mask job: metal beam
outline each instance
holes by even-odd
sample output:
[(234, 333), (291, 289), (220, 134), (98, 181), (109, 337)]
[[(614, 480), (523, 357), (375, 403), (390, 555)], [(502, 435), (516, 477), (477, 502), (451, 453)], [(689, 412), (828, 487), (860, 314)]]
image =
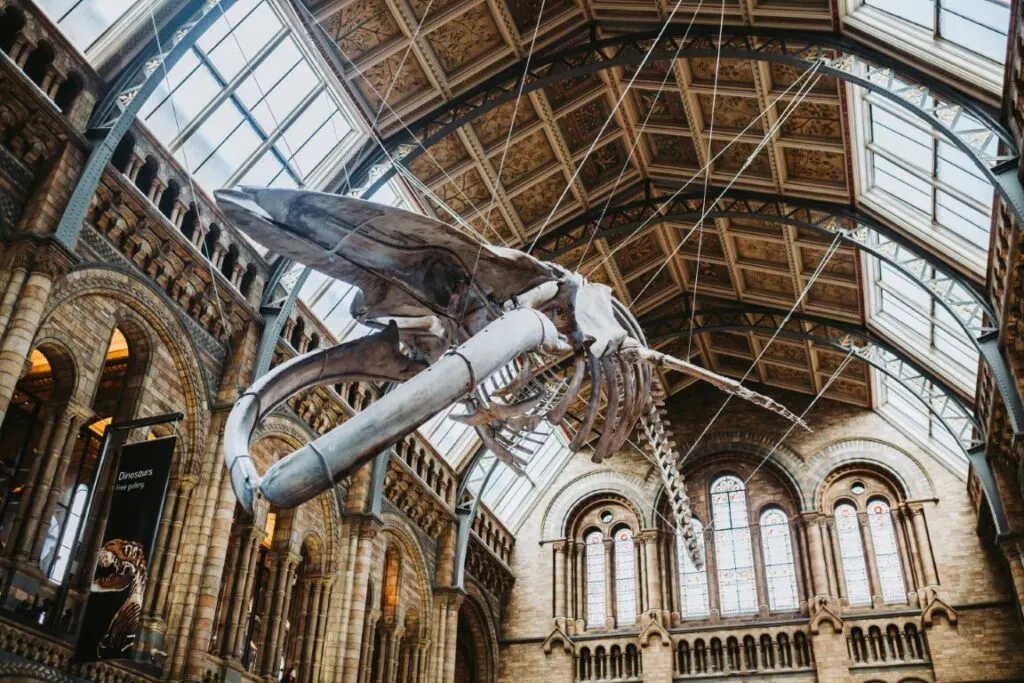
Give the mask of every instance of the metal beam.
[(1011, 375), (1004, 357), (991, 349), (995, 316), (984, 295), (965, 277), (919, 246), (907, 236), (854, 207), (847, 205), (735, 189), (727, 192), (712, 188), (708, 193), (710, 207), (705, 207), (703, 191), (685, 192), (671, 199), (649, 197), (603, 210), (595, 209), (553, 230), (537, 243), (534, 252), (538, 257), (551, 259), (597, 239), (611, 239), (629, 234), (645, 223), (652, 225), (665, 222), (691, 222), (702, 218), (755, 218), (810, 230), (831, 238), (838, 236), (843, 243), (874, 256), (922, 287), (960, 325), (996, 378), (998, 387), (1015, 433), (1024, 428), (1024, 407), (1012, 383), (998, 380)]
[[(654, 61), (696, 57), (713, 57), (781, 63), (805, 70), (818, 63), (819, 72), (861, 86), (886, 98), (931, 126), (972, 159), (1020, 219), (1024, 220), (1024, 195), (1018, 177), (1005, 169), (1016, 166), (1017, 146), (1012, 134), (1000, 124), (997, 111), (946, 85), (933, 76), (837, 33), (756, 27), (728, 27), (719, 45), (717, 26), (673, 24), (667, 27), (648, 59)], [(659, 35), (660, 25), (596, 22), (582, 27), (561, 42), (572, 47), (532, 56), (528, 71), (521, 62), (512, 65), (383, 141), (391, 157), (406, 166), (429, 146), (492, 109), (519, 96), (561, 81), (616, 67), (639, 65)], [(351, 175), (353, 187), (373, 177), (365, 193), (372, 194), (397, 173), (387, 154), (375, 146), (367, 147)], [(615, 34), (608, 38), (597, 40), (598, 31)], [(336, 44), (325, 47), (336, 51)]]
[(452, 587), (462, 590), (465, 588), (465, 565), (472, 528), (482, 497), (497, 467), (498, 459), (481, 444), (473, 455), (457, 490), (455, 511), (457, 519), (457, 530)]
[(967, 454), (971, 467), (975, 472), (980, 483), (993, 518), (993, 522), (997, 535), (1001, 535), (1010, 532), (1010, 527), (987, 453), (985, 447), (978, 447), (970, 450)]
[[(966, 455), (971, 449), (983, 446), (985, 442), (984, 429), (973, 413), (960, 399), (952, 388), (897, 348), (878, 338), (862, 326), (839, 323), (815, 316), (793, 313), (787, 325), (781, 326), (787, 312), (758, 306), (745, 306), (740, 308), (697, 310), (693, 332), (698, 335), (717, 331), (753, 332), (769, 336), (779, 331), (778, 337), (808, 341), (846, 353), (850, 353), (889, 376), (924, 404), (955, 439)], [(641, 321), (653, 346), (662, 341), (675, 338), (689, 331), (689, 321), (684, 317), (672, 315), (666, 317)]]
[(143, 105), (153, 93), (169, 71), (192, 47), (198, 39), (237, 0), (220, 0), (212, 2), (194, 0), (186, 5), (164, 30), (159, 40), (154, 39), (146, 50), (136, 58), (95, 109), (89, 123), (89, 135), (96, 140), (57, 228), (56, 238), (69, 252), (74, 253), (88, 210), (97, 187), (117, 147), (136, 119)]

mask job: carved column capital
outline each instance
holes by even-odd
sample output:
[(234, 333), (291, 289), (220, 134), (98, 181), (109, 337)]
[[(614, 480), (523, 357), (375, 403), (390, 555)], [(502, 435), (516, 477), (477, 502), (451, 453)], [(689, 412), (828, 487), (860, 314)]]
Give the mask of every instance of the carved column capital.
[(907, 509), (912, 516), (918, 516), (923, 515), (925, 511), (923, 503), (917, 502), (914, 502), (905, 504)]

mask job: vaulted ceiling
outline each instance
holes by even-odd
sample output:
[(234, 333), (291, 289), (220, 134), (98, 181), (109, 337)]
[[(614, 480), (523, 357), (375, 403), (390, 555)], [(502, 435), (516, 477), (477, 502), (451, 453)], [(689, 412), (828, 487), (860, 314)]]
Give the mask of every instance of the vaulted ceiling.
[[(708, 218), (686, 239), (696, 221), (659, 216), (627, 230), (552, 247), (550, 236), (585, 214), (595, 218), (635, 201), (652, 205), (673, 196), (690, 197), (698, 216), (705, 199), (701, 168), (711, 161), (706, 200), (735, 198), (745, 191), (849, 205), (853, 198), (851, 152), (843, 85), (831, 76), (804, 77), (808, 91), (774, 130), (800, 88), (792, 87), (805, 71), (786, 64), (716, 56), (714, 48), (706, 55), (648, 62), (637, 74), (629, 64), (574, 72), (480, 114), (430, 146), (409, 164), (425, 207), (445, 219), (451, 209), (493, 243), (528, 248), (536, 239), (538, 252), (609, 286), (642, 319), (688, 316), (696, 287), (696, 323), (703, 322), (699, 311), (740, 303), (790, 310), (833, 241), (816, 231), (765, 218), (766, 212), (735, 212)], [(656, 31), (672, 11), (672, 2), (565, 0), (329, 0), (309, 6), (342, 55), (340, 78), (385, 140), (529, 55), (539, 9), (544, 8), (533, 57), (589, 41), (611, 37), (634, 21)], [(841, 352), (791, 337), (775, 340), (747, 379), (812, 394), (820, 390), (844, 358)], [(836, 250), (796, 311), (858, 325), (864, 322), (864, 297), (857, 251), (845, 245)], [(726, 375), (744, 377), (772, 334), (762, 329), (661, 338), (658, 343)], [(777, 1), (725, 0), (724, 26), (831, 31), (834, 25), (828, 0)], [(865, 406), (872, 404), (868, 368), (859, 361), (849, 364), (825, 395)], [(681, 2), (673, 21), (684, 28), (700, 4), (696, 30), (717, 33), (722, 1)], [(674, 393), (689, 384), (680, 376), (668, 375), (663, 385)], [(770, 128), (768, 144), (754, 153)]]

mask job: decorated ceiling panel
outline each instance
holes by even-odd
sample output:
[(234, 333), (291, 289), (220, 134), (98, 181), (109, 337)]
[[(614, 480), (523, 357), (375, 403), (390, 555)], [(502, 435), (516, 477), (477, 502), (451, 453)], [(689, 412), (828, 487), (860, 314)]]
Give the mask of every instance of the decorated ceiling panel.
[[(706, 188), (700, 169), (709, 165), (708, 203), (728, 185), (730, 192), (757, 191), (847, 204), (851, 198), (850, 155), (839, 83), (829, 76), (806, 77), (804, 71), (787, 65), (711, 55), (651, 60), (638, 70), (632, 65), (566, 73), (567, 65), (556, 68), (542, 87), (482, 111), (412, 161), (409, 171), (430, 190), (424, 204), (443, 219), (451, 209), (493, 243), (524, 247), (583, 215), (641, 200), (665, 201), (679, 191), (700, 198)], [(613, 35), (600, 26), (592, 37), (581, 27), (593, 19), (661, 23), (672, 13), (674, 3), (635, 0), (560, 2), (552, 0), (358, 0), (315, 4), (313, 9), (353, 65), (341, 75), (385, 138), (528, 55), (542, 5), (534, 56)], [(775, 307), (861, 324), (864, 310), (857, 254), (846, 246), (830, 252), (830, 241), (815, 231), (768, 220), (767, 215), (645, 219), (631, 223), (612, 236), (589, 235), (553, 255), (557, 261), (609, 286), (642, 317), (669, 313), (687, 319), (695, 300), (697, 323), (708, 302)], [(796, 339), (776, 340), (755, 363), (770, 336), (744, 332), (716, 332), (658, 341), (719, 372), (808, 393), (822, 389), (843, 359), (827, 347)], [(726, 25), (832, 29), (828, 0), (725, 0)], [(827, 395), (867, 406), (871, 401), (867, 368), (850, 365), (833, 382)], [(722, 3), (705, 0), (695, 21), (705, 27), (718, 25)], [(672, 20), (685, 27), (699, 2), (684, 0)], [(669, 391), (687, 386), (679, 375), (664, 376)], [(806, 286), (825, 255), (829, 257), (816, 284)]]

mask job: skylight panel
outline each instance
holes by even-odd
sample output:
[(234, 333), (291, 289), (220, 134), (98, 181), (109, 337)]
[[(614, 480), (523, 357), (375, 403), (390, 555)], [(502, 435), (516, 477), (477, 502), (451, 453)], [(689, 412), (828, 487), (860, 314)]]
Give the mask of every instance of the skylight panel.
[(84, 53), (92, 47), (105, 32), (127, 13), (138, 0), (40, 0), (40, 6), (73, 44)]
[[(966, 441), (970, 438), (972, 427), (968, 424), (961, 425), (951, 424), (952, 430), (960, 430), (960, 433), (953, 433), (928, 408), (918, 397), (910, 392), (889, 375), (876, 370), (874, 372), (879, 399), (879, 412), (901, 431), (909, 437), (921, 443), (955, 471), (965, 473), (967, 465), (966, 456), (961, 445), (961, 440)], [(925, 382), (926, 390), (936, 393), (930, 382)]]
[[(922, 34), (939, 43), (951, 44), (992, 62), (1002, 64), (1006, 55), (1007, 34), (1010, 14), (1009, 0), (862, 0), (863, 7), (881, 11), (884, 19), (906, 22), (908, 29), (920, 29)], [(856, 7), (858, 2), (850, 2)]]
[(274, 187), (292, 188), (320, 183), (329, 175), (327, 168), (352, 150), (356, 138), (348, 111), (337, 93), (329, 88), (299, 36), (294, 33), (272, 0), (241, 0), (220, 16), (168, 75), (143, 109), (142, 119), (207, 191), (240, 183)]
[(862, 162), (859, 188), (862, 201), (910, 232), (929, 247), (942, 249), (954, 260), (980, 274), (986, 263), (991, 231), (994, 194), (992, 184), (982, 173), (972, 158), (947, 141), (940, 132), (900, 110), (891, 102), (858, 88), (856, 92), (862, 105), (855, 110), (863, 112), (863, 147), (860, 155)]
[[(967, 395), (974, 395), (980, 356), (967, 334), (953, 315), (943, 306), (919, 283), (912, 280), (888, 263), (869, 256), (868, 266), (874, 290), (868, 301), (869, 323), (912, 355), (945, 377)], [(933, 278), (935, 273), (930, 271), (921, 274), (927, 278)]]

